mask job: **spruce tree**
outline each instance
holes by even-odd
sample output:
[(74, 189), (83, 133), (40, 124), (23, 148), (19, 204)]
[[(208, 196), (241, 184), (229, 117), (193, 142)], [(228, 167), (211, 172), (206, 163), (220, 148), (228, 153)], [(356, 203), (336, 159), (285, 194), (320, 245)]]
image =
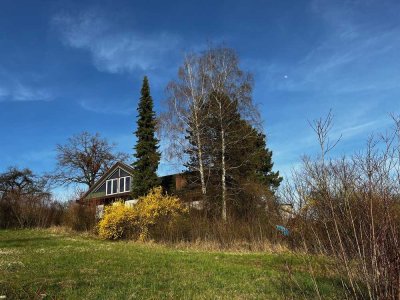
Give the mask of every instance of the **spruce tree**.
[(272, 150), (266, 147), (266, 138), (265, 134), (257, 132), (257, 136), (255, 146), (259, 151), (259, 155), (257, 156), (258, 164), (256, 171), (256, 176), (261, 183), (268, 187), (269, 190), (274, 193), (280, 185), (283, 179), (280, 175), (278, 171), (273, 171), (274, 164), (272, 161)]
[(132, 196), (136, 198), (147, 194), (150, 189), (160, 184), (159, 178), (156, 173), (161, 156), (158, 150), (158, 140), (155, 136), (156, 124), (156, 116), (153, 107), (153, 101), (150, 92), (149, 82), (146, 75), (143, 80), (143, 83), (141, 91), (141, 96), (137, 110), (138, 110), (137, 130), (136, 130), (135, 134), (137, 138), (136, 146), (134, 147), (135, 153), (134, 155), (135, 161), (132, 165), (134, 169), (132, 187)]
[[(260, 206), (263, 198), (260, 193), (267, 193), (274, 194), (282, 180), (278, 172), (273, 172), (272, 151), (266, 147), (266, 136), (241, 117), (237, 103), (226, 95), (222, 93), (211, 93), (208, 105), (204, 106), (205, 123), (201, 135), (203, 148), (202, 149), (204, 167), (207, 172), (207, 186), (208, 194), (206, 199), (208, 207), (217, 215), (221, 211), (222, 197), (221, 185), (222, 171), (221, 159), (222, 155), (221, 151), (222, 147), (221, 132), (222, 126), (225, 132), (225, 167), (227, 172), (225, 177), (226, 185), (226, 192), (229, 196), (228, 205), (235, 209), (236, 213), (241, 216)], [(189, 181), (194, 183), (194, 187), (199, 186), (197, 146), (192, 130), (188, 130), (186, 135), (188, 146), (185, 151), (189, 158), (185, 166), (192, 175)], [(222, 114), (219, 108), (220, 104), (223, 109)], [(219, 101), (211, 101), (217, 99)]]

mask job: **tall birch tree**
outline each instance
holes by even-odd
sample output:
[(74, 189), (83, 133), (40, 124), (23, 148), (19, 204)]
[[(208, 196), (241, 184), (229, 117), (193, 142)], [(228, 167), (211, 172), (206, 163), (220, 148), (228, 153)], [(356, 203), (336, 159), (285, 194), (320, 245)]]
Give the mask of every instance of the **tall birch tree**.
[[(228, 192), (227, 181), (231, 171), (239, 167), (235, 165), (228, 166), (228, 159), (227, 154), (229, 150), (236, 147), (250, 134), (242, 131), (240, 135), (236, 134), (236, 140), (229, 139), (238, 127), (233, 126), (234, 121), (243, 120), (253, 126), (259, 125), (259, 115), (251, 96), (253, 81), (251, 74), (240, 70), (238, 57), (232, 49), (221, 47), (209, 49), (198, 55), (194, 54), (187, 56), (178, 73), (178, 79), (171, 82), (168, 86), (167, 90), (169, 94), (168, 103), (168, 111), (162, 119), (170, 142), (169, 153), (186, 163), (190, 161), (190, 169), (198, 171), (202, 194), (207, 195), (207, 183), (210, 175), (219, 174), (220, 178), (216, 184), (220, 187), (221, 203), (221, 216), (223, 220), (227, 220), (227, 206)], [(210, 122), (218, 126), (211, 127)]]
[(221, 202), (221, 219), (227, 221), (227, 204), (229, 195), (228, 190), (227, 180), (232, 178), (231, 173), (250, 160), (251, 153), (242, 153), (243, 160), (234, 161), (228, 153), (232, 151), (240, 148), (252, 132), (245, 127), (238, 125), (241, 119), (252, 126), (258, 127), (260, 123), (260, 117), (252, 99), (252, 94), (253, 80), (251, 74), (242, 71), (239, 65), (238, 55), (231, 49), (222, 47), (208, 50), (204, 56), (204, 63), (206, 67), (206, 81), (208, 85), (210, 105), (213, 109), (213, 118), (217, 125), (217, 132), (216, 137), (219, 156), (219, 162), (216, 163), (220, 170)]
[[(166, 113), (162, 115), (161, 121), (163, 132), (167, 137), (169, 144), (167, 151), (167, 157), (183, 165), (187, 163), (188, 157), (196, 157), (196, 163), (191, 165), (191, 170), (198, 172), (201, 186), (201, 191), (204, 199), (207, 193), (207, 170), (205, 165), (204, 140), (204, 136), (206, 128), (208, 92), (205, 74), (206, 67), (202, 61), (202, 57), (195, 54), (186, 55), (183, 65), (179, 69), (177, 79), (169, 83), (167, 87), (168, 98), (167, 103), (168, 109)], [(187, 139), (188, 135), (190, 135), (191, 139)]]

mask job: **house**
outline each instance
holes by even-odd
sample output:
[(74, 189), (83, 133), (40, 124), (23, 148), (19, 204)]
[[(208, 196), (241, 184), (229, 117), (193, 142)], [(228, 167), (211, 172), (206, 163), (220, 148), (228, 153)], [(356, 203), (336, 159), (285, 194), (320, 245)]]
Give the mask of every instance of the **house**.
[[(122, 162), (117, 162), (83, 195), (79, 201), (80, 204), (95, 205), (96, 207), (96, 212), (98, 217), (102, 216), (105, 205), (110, 205), (117, 201), (123, 201), (127, 206), (131, 206), (137, 203), (138, 199), (132, 199), (131, 191), (132, 185), (132, 175), (134, 171), (132, 167)], [(186, 202), (190, 202), (190, 207), (199, 207), (198, 201), (192, 201), (196, 198), (194, 194), (188, 197), (187, 189), (185, 189), (187, 186), (186, 173), (179, 173), (181, 174), (176, 174), (160, 177), (161, 185), (166, 192), (177, 195)]]

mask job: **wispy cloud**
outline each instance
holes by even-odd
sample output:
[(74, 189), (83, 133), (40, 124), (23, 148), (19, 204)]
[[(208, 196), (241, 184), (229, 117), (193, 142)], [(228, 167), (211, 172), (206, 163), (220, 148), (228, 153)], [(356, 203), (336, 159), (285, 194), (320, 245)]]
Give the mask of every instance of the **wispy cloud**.
[(271, 148), (275, 150), (274, 154), (277, 168), (285, 170), (288, 165), (298, 162), (301, 155), (317, 153), (318, 149), (312, 130), (307, 128), (307, 120), (324, 116), (331, 107), (335, 116), (334, 128), (331, 133), (331, 139), (335, 140), (342, 135), (342, 140), (332, 154), (338, 155), (362, 148), (369, 134), (385, 130), (390, 123), (389, 112), (399, 110), (393, 99), (399, 94), (400, 84), (399, 54), (400, 50), (400, 26), (396, 23), (371, 21), (362, 12), (366, 5), (366, 1), (351, 1), (341, 2), (318, 0), (312, 2), (310, 9), (318, 25), (321, 29), (317, 37), (289, 60), (251, 61), (246, 63), (253, 66), (257, 81), (255, 93), (266, 99), (266, 112), (274, 121), (265, 131), (269, 134)]
[(18, 101), (22, 102), (27, 101), (52, 101), (55, 97), (53, 90), (40, 80), (41, 76), (36, 72), (25, 72), (20, 69), (16, 69), (4, 66), (0, 62), (0, 102)]
[(80, 106), (85, 110), (99, 114), (112, 114), (127, 115), (131, 115), (134, 111), (133, 107), (132, 109), (131, 101), (127, 102), (121, 103), (118, 105), (116, 105), (112, 103), (104, 104), (104, 101), (102, 102), (103, 104), (100, 105), (97, 98), (97, 100), (85, 100), (79, 101)]
[(400, 26), (379, 26), (365, 22), (356, 21), (357, 7), (349, 7), (330, 1), (313, 1), (311, 9), (319, 20), (326, 33), (318, 43), (309, 49), (308, 54), (301, 58), (294, 64), (285, 64), (273, 63), (259, 64), (259, 73), (263, 74), (263, 82), (272, 90), (299, 92), (299, 91), (320, 92), (334, 94), (375, 91), (392, 89), (400, 86), (400, 70), (397, 66), (400, 47)]
[(382, 120), (380, 119), (367, 122), (359, 124), (356, 124), (348, 127), (340, 128), (334, 132), (334, 136), (337, 137), (341, 135), (343, 139), (347, 139), (348, 140), (359, 135), (363, 135), (371, 133), (375, 130), (380, 130), (390, 124), (390, 119), (391, 118), (387, 117), (386, 118)]
[(137, 33), (133, 30), (128, 31), (116, 28), (105, 16), (98, 12), (92, 11), (85, 11), (78, 15), (60, 14), (53, 17), (52, 23), (59, 31), (64, 44), (73, 48), (89, 51), (92, 57), (94, 64), (98, 70), (113, 73), (118, 73), (136, 70), (134, 69), (149, 70), (154, 69), (160, 61), (166, 57), (179, 43), (180, 39), (174, 34), (163, 32), (146, 35)]
[(0, 86), (0, 102), (3, 101), (49, 101), (53, 99), (52, 93), (48, 89), (32, 87), (21, 83), (11, 84), (11, 85), (7, 87), (3, 86)]

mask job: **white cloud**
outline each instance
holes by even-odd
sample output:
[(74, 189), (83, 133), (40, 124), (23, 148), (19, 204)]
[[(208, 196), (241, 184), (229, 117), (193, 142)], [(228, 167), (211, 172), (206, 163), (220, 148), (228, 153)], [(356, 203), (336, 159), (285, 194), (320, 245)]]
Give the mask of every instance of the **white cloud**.
[(335, 135), (338, 136), (342, 135), (344, 139), (350, 139), (356, 136), (373, 132), (375, 130), (383, 128), (381, 127), (386, 127), (390, 122), (390, 120), (388, 116), (387, 118), (386, 118), (382, 120), (375, 120), (359, 124), (357, 124), (347, 127), (342, 128), (335, 131)]
[(63, 42), (70, 47), (89, 51), (92, 57), (94, 64), (98, 70), (113, 73), (119, 73), (136, 69), (149, 70), (154, 69), (161, 60), (166, 58), (167, 54), (175, 49), (179, 42), (179, 37), (165, 32), (147, 35), (141, 35), (134, 31), (128, 31), (120, 30), (113, 25), (103, 16), (96, 12), (90, 11), (84, 12), (76, 16), (66, 15), (57, 15), (52, 19), (53, 23), (60, 32)]
[[(400, 26), (378, 25), (359, 21), (357, 3), (349, 1), (352, 5), (347, 5), (329, 1), (318, 0), (313, 2), (311, 10), (319, 20), (325, 34), (314, 47), (310, 47), (309, 52), (292, 65), (272, 63), (258, 64), (258, 71), (263, 78), (264, 83), (270, 90), (298, 92), (323, 92), (333, 94), (386, 90), (399, 87), (400, 71), (398, 67), (398, 54), (400, 50)], [(289, 76), (282, 80), (284, 75)]]
[(122, 102), (118, 106), (111, 104), (105, 104), (99, 105), (98, 100), (98, 99), (94, 100), (85, 100), (79, 101), (80, 106), (84, 109), (98, 114), (111, 114), (130, 115), (133, 113), (133, 109), (129, 106), (131, 101)]
[(9, 87), (0, 86), (0, 102), (3, 101), (50, 101), (53, 97), (50, 91), (46, 89), (41, 88), (37, 88), (18, 82), (16, 83), (10, 83)]
[(46, 101), (51, 99), (51, 94), (48, 90), (44, 89), (36, 89), (20, 84), (18, 84), (15, 88), (13, 92), (13, 98), (17, 101), (30, 101), (41, 100)]

